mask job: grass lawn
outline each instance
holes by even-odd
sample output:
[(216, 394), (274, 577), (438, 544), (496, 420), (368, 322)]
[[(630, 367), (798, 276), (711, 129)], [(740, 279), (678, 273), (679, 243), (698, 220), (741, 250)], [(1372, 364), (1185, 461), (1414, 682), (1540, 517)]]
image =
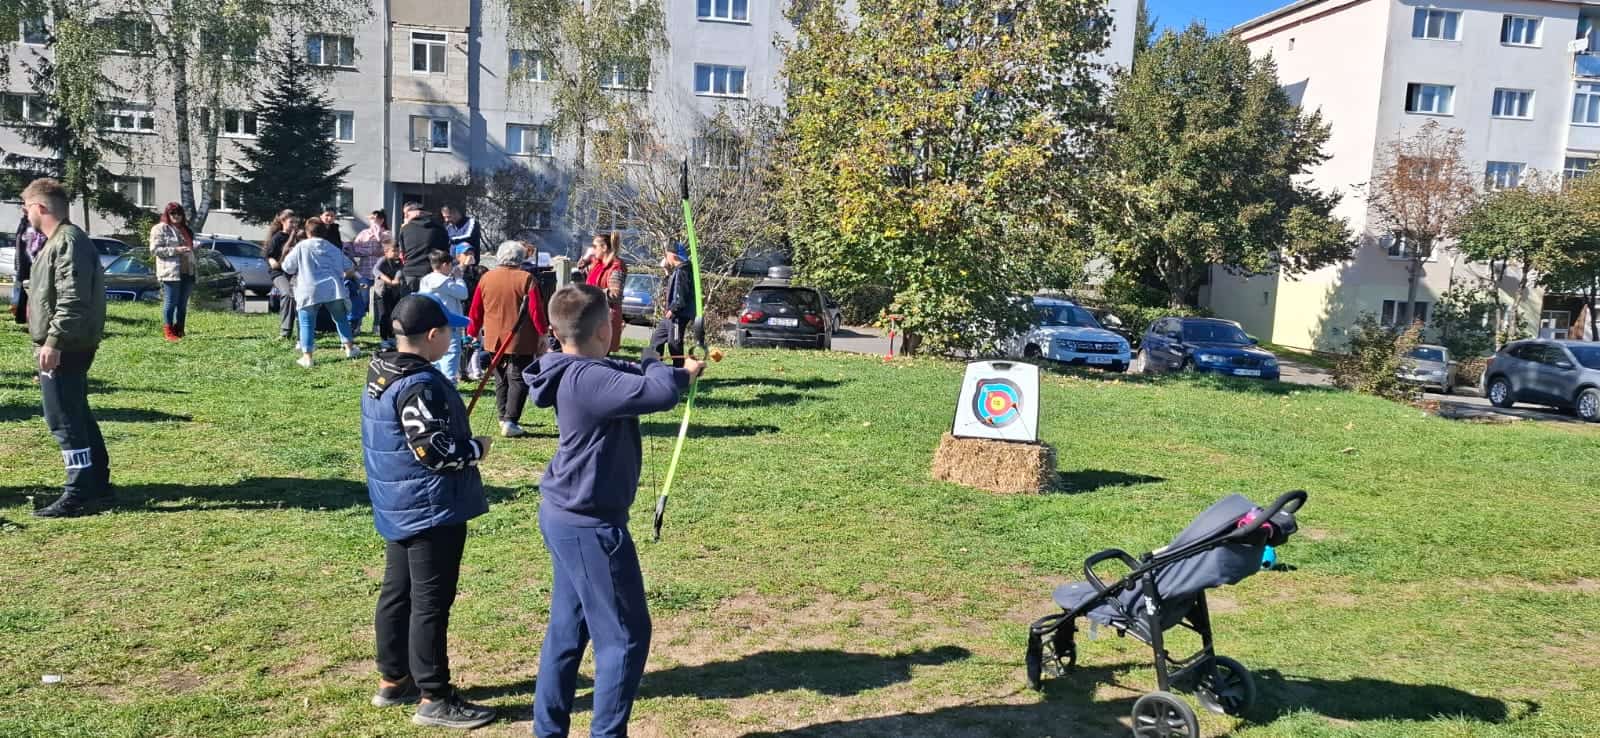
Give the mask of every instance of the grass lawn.
[[(1121, 736), (1133, 699), (1155, 687), (1148, 653), (1108, 632), (1080, 644), (1080, 671), (1035, 693), (1024, 689), (1022, 656), (1028, 622), (1051, 611), (1050, 587), (1073, 577), (1086, 555), (1113, 545), (1140, 552), (1163, 544), (1205, 506), (1231, 490), (1263, 502), (1292, 487), (1310, 490), (1300, 535), (1279, 553), (1294, 571), (1263, 573), (1212, 597), (1219, 650), (1254, 669), (1261, 696), (1248, 721), (1201, 714), (1207, 736), (1574, 736), (1600, 725), (1600, 489), (1594, 429), (1546, 424), (1478, 425), (1439, 420), (1399, 405), (1330, 391), (1179, 376), (1149, 382), (1096, 375), (1046, 375), (1042, 435), (1060, 451), (1061, 489), (1045, 496), (998, 497), (932, 481), (927, 470), (940, 434), (948, 428), (961, 368), (955, 364), (807, 352), (742, 350), (712, 368), (692, 427), (662, 544), (647, 542), (653, 487), (641, 491), (634, 514), (656, 631), (632, 733), (637, 736)], [(50, 493), (61, 477), (61, 457), (39, 418), (25, 334), (7, 325), (0, 333), (0, 527), (0, 736), (444, 736), (410, 726), (408, 712), (367, 707), (373, 685), (371, 619), (383, 558), (365, 500), (357, 412), (366, 361), (336, 361), (329, 341), (315, 370), (299, 370), (272, 317), (197, 313), (181, 345), (161, 342), (156, 307), (116, 305), (92, 378), (123, 507), (95, 518), (40, 522), (28, 516), (24, 496)], [(550, 575), (535, 523), (538, 475), (556, 443), (549, 415), (529, 410), (530, 439), (499, 442), (484, 470), (494, 509), (473, 523), (451, 632), (454, 673), (470, 697), (502, 707), (504, 720), (476, 735), (525, 736)], [(645, 486), (663, 476), (678, 414), (645, 418)], [(491, 432), (494, 410), (478, 410), (477, 429)]]

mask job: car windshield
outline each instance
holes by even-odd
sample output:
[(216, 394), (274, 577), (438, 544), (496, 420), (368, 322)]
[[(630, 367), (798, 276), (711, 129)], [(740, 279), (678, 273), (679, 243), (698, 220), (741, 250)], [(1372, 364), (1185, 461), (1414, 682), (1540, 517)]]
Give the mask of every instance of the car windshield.
[(1035, 305), (1040, 325), (1044, 327), (1065, 327), (1098, 328), (1102, 327), (1089, 312), (1080, 307), (1073, 305), (1045, 305)]
[(212, 242), (211, 248), (222, 255), (233, 257), (263, 258), (260, 248), (256, 245), (242, 242)]
[(1445, 359), (1443, 350), (1435, 348), (1419, 347), (1413, 349), (1408, 356), (1416, 360), (1444, 363)]
[(625, 286), (625, 291), (630, 292), (638, 292), (649, 293), (654, 289), (656, 281), (655, 275), (643, 274), (637, 274), (628, 276)]
[(754, 288), (746, 298), (746, 308), (765, 312), (782, 308), (798, 309), (804, 312), (820, 313), (820, 301), (817, 293), (813, 290), (792, 288)]
[(148, 274), (152, 271), (149, 266), (130, 255), (125, 255), (118, 258), (106, 267), (105, 272), (109, 274), (120, 274), (143, 275)]
[(127, 246), (118, 242), (102, 239), (94, 239), (93, 242), (98, 252), (103, 255), (120, 255), (128, 250)]
[(1227, 323), (1211, 321), (1201, 321), (1183, 323), (1183, 341), (1191, 343), (1214, 343), (1244, 345), (1250, 343), (1248, 336), (1237, 326)]
[(1568, 345), (1569, 349), (1580, 364), (1589, 369), (1600, 370), (1600, 346), (1574, 346)]

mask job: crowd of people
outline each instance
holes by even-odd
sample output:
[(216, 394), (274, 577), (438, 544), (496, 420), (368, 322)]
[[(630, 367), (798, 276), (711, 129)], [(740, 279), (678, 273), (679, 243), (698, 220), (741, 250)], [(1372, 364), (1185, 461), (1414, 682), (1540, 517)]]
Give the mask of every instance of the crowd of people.
[[(478, 466), (488, 457), (493, 439), (474, 435), (458, 388), (461, 352), (469, 336), (497, 359), (484, 368), (496, 377), (496, 402), (503, 435), (516, 437), (525, 401), (556, 411), (558, 448), (540, 477), (539, 527), (552, 564), (551, 606), (534, 697), (534, 735), (568, 736), (581, 657), (592, 642), (595, 665), (592, 736), (624, 736), (649, 652), (651, 625), (637, 552), (627, 525), (639, 482), (641, 459), (639, 416), (671, 409), (705, 365), (682, 354), (683, 333), (695, 315), (680, 245), (668, 250), (661, 264), (670, 270), (668, 314), (638, 363), (609, 358), (620, 347), (622, 290), (627, 271), (616, 235), (596, 237), (582, 262), (583, 282), (543, 294), (524, 242), (501, 243), (493, 269), (479, 269), (480, 234), (474, 221), (447, 207), (442, 225), (417, 203), (407, 203), (402, 229), (391, 235), (381, 210), (349, 246), (343, 245), (333, 212), (304, 220), (288, 210), (275, 219), (264, 245), (277, 291), (283, 295), (280, 337), (299, 331), (300, 365), (311, 368), (318, 311), (328, 311), (347, 357), (359, 355), (355, 340), (369, 300), (382, 343), (370, 362), (361, 404), (361, 442), (375, 529), (386, 542), (386, 564), (374, 614), (378, 689), (369, 702), (378, 709), (417, 703), (413, 723), (470, 730), (495, 720), (494, 709), (469, 702), (452, 686), (447, 643), (449, 612), (457, 592), (468, 521), (489, 510)], [(58, 181), (40, 178), (22, 191), (24, 228), (18, 228), (15, 316), (28, 323), (46, 423), (62, 451), (67, 476), (61, 497), (33, 514), (48, 519), (91, 514), (111, 503), (110, 455), (88, 403), (88, 374), (105, 332), (106, 292), (98, 255), (88, 235), (68, 218), (69, 197)], [(169, 342), (184, 338), (187, 302), (195, 280), (195, 242), (181, 206), (171, 204), (151, 231), (150, 246), (163, 292), (163, 329)], [(662, 345), (671, 353), (672, 364), (661, 361)]]

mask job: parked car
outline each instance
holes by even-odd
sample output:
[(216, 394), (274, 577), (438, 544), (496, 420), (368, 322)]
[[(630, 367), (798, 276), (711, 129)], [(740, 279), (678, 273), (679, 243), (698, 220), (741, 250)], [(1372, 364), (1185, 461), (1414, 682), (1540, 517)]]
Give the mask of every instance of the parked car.
[(1239, 377), (1254, 377), (1271, 380), (1279, 380), (1280, 370), (1276, 356), (1257, 346), (1257, 340), (1247, 335), (1239, 324), (1232, 321), (1210, 318), (1184, 318), (1172, 317), (1153, 321), (1143, 338), (1137, 361), (1143, 372), (1150, 373), (1181, 371), (1207, 372)]
[(1126, 328), (1121, 318), (1107, 308), (1098, 308), (1087, 306), (1082, 306), (1091, 313), (1104, 329), (1116, 334), (1128, 342), (1131, 349), (1135, 349), (1139, 346), (1138, 337)]
[(622, 312), (625, 321), (638, 321), (647, 322), (653, 317), (655, 310), (655, 296), (662, 283), (658, 275), (647, 273), (629, 274), (623, 289)]
[(196, 243), (200, 248), (212, 250), (224, 257), (243, 278), (246, 289), (260, 297), (268, 296), (273, 287), (269, 270), (264, 253), (258, 244), (240, 239), (216, 236), (203, 235)]
[(16, 274), (16, 259), (15, 234), (0, 232), (0, 279), (10, 280)]
[[(91, 242), (95, 246), (102, 269), (109, 266), (117, 257), (129, 251), (131, 247), (123, 241), (104, 237), (91, 237)], [(16, 253), (13, 234), (0, 233), (0, 277), (10, 278), (15, 276), (16, 266)]]
[[(193, 296), (196, 304), (243, 312), (245, 305), (245, 290), (243, 278), (224, 257), (214, 251), (201, 250), (196, 252), (197, 276)], [(105, 285), (108, 301), (161, 301), (161, 288), (156, 276), (153, 254), (146, 250), (132, 250), (117, 258), (106, 268)]]
[(830, 294), (824, 290), (819, 290), (823, 303), (824, 311), (827, 318), (827, 324), (831, 333), (837, 333), (840, 329), (842, 325), (842, 309), (838, 302), (832, 298)]
[(1457, 383), (1458, 364), (1452, 360), (1448, 349), (1438, 345), (1418, 345), (1409, 352), (1395, 376), (1403, 382), (1418, 385), (1425, 389), (1438, 388), (1443, 394), (1453, 394)]
[(1600, 344), (1576, 341), (1526, 340), (1507, 344), (1490, 361), (1484, 373), (1485, 394), (1496, 407), (1508, 408), (1518, 402), (1572, 409), (1587, 422), (1600, 422)]
[(736, 329), (736, 344), (741, 347), (766, 344), (814, 347), (825, 350), (831, 350), (832, 330), (821, 291), (812, 287), (794, 285), (787, 279), (768, 279), (755, 284), (746, 296)]
[(90, 237), (97, 251), (102, 269), (107, 267), (120, 256), (130, 251), (131, 247), (126, 243), (117, 239), (102, 237)]
[(1036, 320), (1028, 332), (1012, 343), (1007, 353), (1029, 359), (1043, 359), (1070, 364), (1094, 366), (1120, 372), (1127, 371), (1131, 361), (1130, 345), (1125, 339), (1104, 327), (1089, 310), (1070, 301), (1054, 298), (1036, 297), (1031, 300)]

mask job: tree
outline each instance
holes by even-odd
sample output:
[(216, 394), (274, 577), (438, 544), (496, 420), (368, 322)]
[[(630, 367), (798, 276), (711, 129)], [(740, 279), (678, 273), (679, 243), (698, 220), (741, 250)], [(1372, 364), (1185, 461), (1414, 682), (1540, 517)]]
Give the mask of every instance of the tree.
[(258, 136), (254, 143), (242, 149), (244, 159), (238, 176), (240, 209), (248, 222), (267, 223), (285, 207), (302, 214), (318, 212), (332, 202), (351, 166), (335, 169), (339, 151), (328, 133), (333, 115), (317, 89), (293, 31), (274, 61), (271, 78), (256, 109)]
[(1317, 113), (1303, 114), (1280, 88), (1271, 58), (1252, 59), (1249, 49), (1234, 36), (1211, 36), (1197, 23), (1180, 33), (1164, 32), (1152, 48), (1136, 56), (1132, 69), (1118, 78), (1112, 102), (1114, 125), (1109, 138), (1107, 172), (1110, 206), (1097, 217), (1096, 240), (1120, 270), (1149, 270), (1160, 276), (1170, 307), (1190, 306), (1213, 264), (1245, 276), (1273, 272), (1292, 276), (1347, 259), (1354, 247), (1346, 222), (1331, 215), (1340, 197), (1295, 182), (1328, 156), (1322, 152), (1330, 132)]
[(1449, 349), (1452, 356), (1461, 359), (1480, 357), (1492, 352), (1496, 346), (1500, 302), (1497, 297), (1498, 291), (1492, 291), (1469, 281), (1453, 281), (1445, 293), (1438, 298), (1432, 312), (1431, 322), (1439, 335), (1439, 343)]
[(1082, 210), (1089, 198), (1092, 145), (1101, 120), (1102, 94), (1093, 57), (1106, 46), (1110, 18), (1099, 0), (1044, 0), (1034, 3), (923, 2), (919, 0), (875, 0), (854, 4), (856, 14), (846, 14), (843, 0), (818, 0), (791, 8), (797, 36), (784, 44), (789, 113), (782, 152), (780, 196), (796, 265), (811, 280), (839, 292), (874, 283), (892, 289), (911, 350), (922, 340), (936, 351), (985, 350), (1028, 323), (1029, 311), (1015, 296), (1056, 280), (1048, 267), (1068, 261), (1052, 257), (1075, 244), (1084, 233)]
[(1401, 252), (1408, 257), (1408, 292), (1401, 322), (1409, 322), (1410, 309), (1415, 305), (1419, 282), (1426, 262), (1443, 239), (1453, 234), (1457, 222), (1476, 200), (1478, 179), (1467, 167), (1461, 153), (1464, 133), (1458, 129), (1443, 130), (1435, 121), (1428, 121), (1410, 136), (1392, 139), (1383, 145), (1375, 177), (1367, 186), (1370, 222), (1397, 242)]
[(1148, 50), (1157, 37), (1159, 18), (1149, 13), (1146, 0), (1138, 0), (1135, 30), (1135, 54), (1143, 53)]
[(1589, 175), (1568, 183), (1564, 195), (1578, 231), (1578, 237), (1564, 249), (1550, 255), (1540, 279), (1540, 284), (1550, 290), (1583, 295), (1589, 307), (1592, 335), (1600, 337), (1600, 266), (1600, 176)]
[(556, 185), (547, 178), (531, 171), (521, 164), (509, 164), (491, 171), (475, 170), (443, 177), (435, 185), (435, 191), (447, 202), (458, 204), (479, 223), (485, 244), (493, 245), (505, 240), (520, 240), (538, 245), (540, 232), (550, 229), (552, 208), (558, 193)]
[[(1530, 172), (1520, 186), (1491, 192), (1474, 202), (1461, 216), (1455, 226), (1458, 250), (1469, 259), (1489, 264), (1496, 305), (1496, 327), (1501, 341), (1514, 339), (1522, 326), (1521, 307), (1535, 278), (1577, 243), (1582, 234), (1579, 217), (1561, 188), (1559, 180)], [(1518, 286), (1508, 311), (1500, 307), (1500, 286), (1508, 270), (1513, 267), (1518, 271)]]

